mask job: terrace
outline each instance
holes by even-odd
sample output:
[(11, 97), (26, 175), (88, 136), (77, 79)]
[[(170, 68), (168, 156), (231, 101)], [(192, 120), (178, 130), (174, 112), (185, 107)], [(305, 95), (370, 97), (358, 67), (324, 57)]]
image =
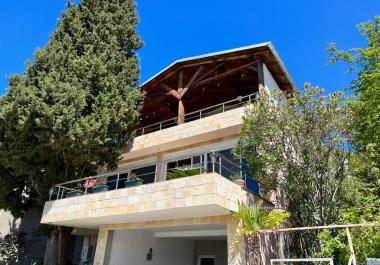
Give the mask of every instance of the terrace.
[[(166, 163), (166, 168), (158, 173), (156, 164), (139, 168), (133, 168), (125, 169), (121, 171), (104, 174), (78, 179), (55, 185), (50, 190), (50, 194), (49, 201), (86, 195), (102, 192), (124, 189), (135, 187), (142, 185), (152, 184), (156, 182), (168, 181), (181, 178), (212, 173), (216, 173), (224, 177), (233, 182), (238, 183), (246, 189), (259, 195), (259, 185), (245, 169), (237, 164), (237, 160), (233, 161), (233, 158), (229, 158), (221, 152), (212, 151), (206, 154), (198, 154), (179, 158), (175, 160)], [(166, 176), (162, 181), (158, 180), (157, 175), (161, 172)], [(229, 152), (227, 156), (232, 156)]]

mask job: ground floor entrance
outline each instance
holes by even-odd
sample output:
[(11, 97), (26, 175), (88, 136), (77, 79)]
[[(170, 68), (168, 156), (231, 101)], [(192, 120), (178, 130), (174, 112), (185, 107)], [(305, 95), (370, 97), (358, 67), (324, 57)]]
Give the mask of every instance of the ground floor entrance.
[(214, 225), (201, 225), (146, 229), (115, 230), (113, 234), (111, 249), (109, 255), (109, 265), (118, 265), (122, 264), (129, 265), (180, 265), (227, 265), (228, 253), (227, 248), (227, 226), (222, 224)]

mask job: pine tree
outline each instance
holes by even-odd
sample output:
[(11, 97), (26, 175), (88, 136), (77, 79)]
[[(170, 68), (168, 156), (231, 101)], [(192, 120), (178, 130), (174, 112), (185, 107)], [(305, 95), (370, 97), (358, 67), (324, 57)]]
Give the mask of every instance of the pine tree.
[[(6, 181), (10, 178), (14, 179), (5, 191), (1, 188), (0, 205), (7, 204), (5, 198), (9, 198), (14, 190), (22, 190), (25, 197), (22, 201), (25, 205), (46, 200), (49, 188), (58, 182), (83, 177), (100, 165), (116, 167), (121, 148), (132, 138), (126, 134), (137, 123), (143, 99), (143, 95), (138, 88), (139, 72), (138, 58), (136, 52), (141, 47), (142, 43), (136, 29), (138, 21), (134, 0), (82, 0), (79, 4), (69, 3), (47, 45), (35, 52), (33, 60), (28, 62), (26, 70), (23, 74), (12, 76), (9, 81), (9, 91), (0, 101), (0, 165), (4, 170), (0, 170), (0, 182)], [(64, 245), (61, 241), (62, 248), (59, 252), (57, 264), (64, 264)], [(16, 212), (17, 204), (8, 204), (7, 208)]]

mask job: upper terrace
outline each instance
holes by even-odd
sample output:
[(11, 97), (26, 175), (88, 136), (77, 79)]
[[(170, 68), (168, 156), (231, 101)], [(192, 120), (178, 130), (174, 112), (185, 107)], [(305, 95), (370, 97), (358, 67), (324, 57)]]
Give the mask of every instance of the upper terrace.
[(179, 125), (193, 119), (192, 115), (185, 115), (208, 107), (213, 106), (244, 96), (277, 88), (286, 91), (294, 90), (295, 86), (271, 43), (265, 43), (193, 57), (178, 60), (141, 85), (141, 89), (146, 93), (144, 106), (141, 112), (140, 127), (150, 126), (157, 123), (176, 118)]
[[(178, 60), (141, 85), (141, 89), (145, 92), (145, 99), (135, 139), (133, 143), (123, 155), (121, 163), (135, 159), (154, 153), (165, 151), (169, 148), (176, 148), (181, 145), (190, 145), (197, 144), (200, 140), (207, 141), (222, 137), (238, 134), (242, 122), (241, 118), (243, 114), (242, 107), (246, 102), (256, 100), (261, 94), (270, 92), (275, 89), (280, 89), (286, 92), (294, 90), (295, 86), (277, 53), (270, 42), (256, 45)], [(179, 143), (180, 139), (187, 139), (186, 143)], [(191, 122), (188, 126), (183, 124)]]

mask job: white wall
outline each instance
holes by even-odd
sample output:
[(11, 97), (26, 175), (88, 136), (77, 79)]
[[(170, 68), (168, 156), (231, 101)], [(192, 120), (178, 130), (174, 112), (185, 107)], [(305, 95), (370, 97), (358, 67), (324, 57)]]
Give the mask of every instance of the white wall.
[[(109, 265), (164, 265), (193, 265), (193, 241), (189, 239), (159, 239), (154, 237), (152, 232), (139, 230), (119, 230), (114, 233), (112, 245), (110, 261)], [(145, 259), (150, 247), (153, 249), (153, 257), (151, 261)]]
[(267, 65), (263, 64), (264, 81), (264, 85), (265, 89), (268, 93), (272, 92), (272, 91), (280, 89), (277, 83), (266, 66)]

